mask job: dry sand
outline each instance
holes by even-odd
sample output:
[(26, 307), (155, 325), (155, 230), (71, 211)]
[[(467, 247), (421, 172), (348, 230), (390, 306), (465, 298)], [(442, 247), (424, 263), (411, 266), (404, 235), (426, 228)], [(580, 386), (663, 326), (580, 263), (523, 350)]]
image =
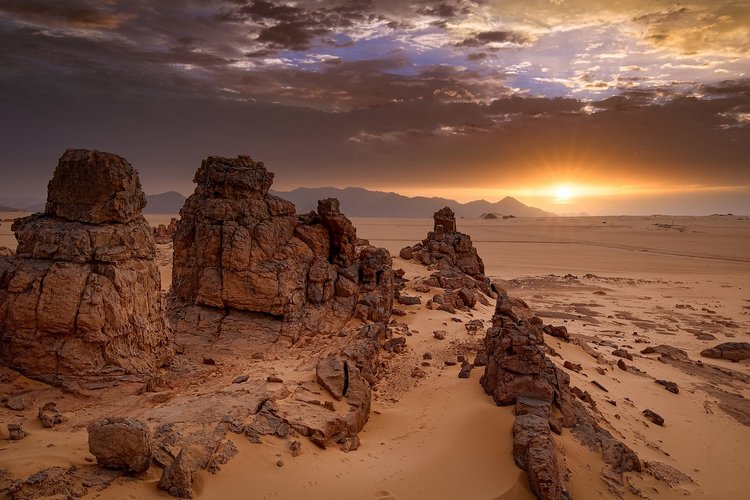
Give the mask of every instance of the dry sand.
[[(581, 373), (570, 372), (572, 385), (590, 392), (611, 432), (632, 447), (644, 461), (669, 465), (666, 482), (646, 474), (628, 476), (632, 488), (622, 493), (632, 499), (634, 490), (649, 498), (743, 498), (750, 486), (750, 360), (736, 363), (699, 357), (700, 350), (725, 341), (750, 341), (750, 218), (733, 216), (705, 217), (606, 217), (487, 220), (458, 219), (458, 229), (471, 235), (492, 280), (526, 301), (546, 322), (564, 325), (599, 361), (577, 344), (546, 338), (560, 356), (552, 358), (557, 364), (567, 360), (583, 365)], [(302, 455), (292, 458), (280, 439), (265, 437), (259, 446), (240, 436), (232, 437), (241, 452), (215, 475), (201, 473), (200, 498), (371, 498), (375, 499), (532, 498), (524, 477), (511, 458), (512, 409), (496, 407), (477, 382), (484, 369), (476, 368), (469, 379), (457, 379), (458, 367), (443, 364), (461, 354), (471, 356), (484, 334), (469, 335), (463, 326), (471, 317), (465, 313), (452, 315), (409, 305), (407, 316), (396, 320), (409, 326), (407, 352), (391, 356), (388, 374), (378, 387), (372, 413), (359, 450), (346, 454), (336, 449), (320, 450), (305, 440)], [(45, 466), (67, 464), (87, 465), (85, 422), (102, 413), (127, 414), (160, 420), (183, 400), (199, 411), (238, 372), (262, 375), (272, 370), (293, 381), (297, 365), (267, 361), (250, 363), (226, 346), (215, 353), (222, 367), (197, 374), (184, 391), (167, 394), (173, 405), (156, 396), (148, 399), (111, 390), (94, 391), (83, 399), (48, 388), (49, 395), (66, 411), (66, 421), (53, 431), (40, 428), (31, 411), (24, 414), (0, 408), (0, 434), (5, 435), (5, 423), (23, 418), (31, 435), (21, 442), (0, 441), (0, 467), (19, 479)], [(565, 431), (556, 441), (570, 473), (569, 487), (575, 499), (606, 498), (614, 496), (599, 476), (601, 460)], [(359, 236), (398, 255), (399, 249), (424, 237), (432, 220), (353, 218)], [(145, 482), (122, 478), (104, 492), (90, 492), (92, 498), (128, 498), (165, 497), (154, 487), (160, 471), (153, 468)], [(666, 363), (639, 353), (644, 347), (661, 344), (679, 347), (703, 365)], [(645, 373), (618, 369), (613, 345), (629, 350), (635, 359), (624, 361)], [(394, 268), (404, 267), (407, 279), (428, 274), (426, 268), (394, 258)], [(159, 248), (164, 287), (169, 285), (169, 245)], [(647, 407), (665, 417), (665, 427), (655, 426), (641, 414)], [(0, 245), (15, 247), (8, 222), (0, 225)], [(42, 385), (20, 376), (4, 388), (10, 390)], [(680, 394), (669, 393), (653, 379), (676, 381)], [(493, 307), (478, 306), (472, 317), (488, 321)], [(147, 217), (152, 225), (169, 222), (170, 215)], [(435, 340), (431, 333), (439, 328), (448, 332), (446, 340)], [(186, 357), (201, 355), (200, 346), (188, 346)], [(432, 353), (431, 366), (421, 367), (423, 352)], [(426, 371), (423, 379), (410, 376), (416, 366)], [(699, 340), (696, 334), (712, 334), (716, 340)], [(609, 390), (605, 392), (591, 383), (595, 380)]]

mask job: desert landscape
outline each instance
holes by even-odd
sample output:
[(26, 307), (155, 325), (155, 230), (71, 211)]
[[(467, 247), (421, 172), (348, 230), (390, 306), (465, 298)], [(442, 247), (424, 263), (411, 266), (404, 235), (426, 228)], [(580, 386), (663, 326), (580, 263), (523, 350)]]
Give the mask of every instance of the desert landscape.
[[(115, 156), (70, 149), (62, 158), (50, 187), (46, 216), (3, 212), (0, 245), (12, 249), (2, 269), (3, 347), (0, 463), (2, 496), (16, 499), (58, 495), (89, 498), (234, 497), (241, 491), (253, 498), (647, 498), (737, 498), (749, 486), (743, 472), (750, 461), (750, 343), (750, 257), (750, 218), (742, 216), (664, 217), (455, 218), (447, 207), (430, 219), (345, 218), (334, 199), (320, 203), (317, 214), (299, 216), (267, 191), (273, 178), (249, 159), (207, 158), (196, 177), (198, 187), (181, 214), (139, 215), (140, 188), (127, 163)], [(87, 358), (87, 345), (55, 351), (56, 366), (46, 367), (47, 347), (33, 347), (46, 334), (55, 338), (55, 323), (66, 308), (55, 307), (52, 319), (37, 305), (33, 342), (14, 348), (13, 328), (21, 328), (17, 282), (23, 265), (79, 266), (81, 240), (69, 237), (82, 223), (64, 221), (103, 218), (115, 185), (82, 201), (66, 180), (96, 167), (130, 179), (114, 210), (131, 218), (135, 234), (150, 226), (145, 239), (137, 235), (126, 256), (112, 237), (99, 237), (92, 259), (129, 267), (131, 258), (153, 262), (157, 303), (148, 340), (106, 348), (104, 365)], [(211, 243), (206, 223), (260, 201), (279, 208), (279, 222), (298, 220), (300, 238), (326, 230), (323, 277), (359, 258), (360, 278), (344, 290), (342, 277), (312, 282), (312, 270), (302, 277), (307, 290), (300, 316), (265, 288), (241, 288), (221, 291), (221, 309), (214, 309), (204, 267)], [(278, 242), (279, 229), (273, 229), (266, 244), (258, 232), (220, 251), (219, 266), (227, 266), (244, 245), (271, 245), (264, 255), (287, 273), (303, 263)], [(121, 444), (116, 424), (106, 419), (119, 419), (149, 435), (144, 449)], [(82, 293), (73, 336), (90, 337), (82, 320), (84, 302), (97, 303), (98, 286)], [(88, 222), (86, 230), (120, 231), (118, 223)], [(202, 278), (174, 280), (175, 258), (184, 277), (197, 270)], [(230, 287), (232, 267), (226, 267), (219, 287)], [(121, 305), (127, 315), (127, 291), (118, 289)], [(41, 299), (54, 280), (45, 276)], [(515, 349), (500, 348), (510, 338)]]
[(740, 499), (750, 496), (750, 137), (750, 0), (410, 0), (193, 0), (186, 2), (106, 0), (2, 0), (0, 9), (0, 500), (61, 499), (445, 500)]

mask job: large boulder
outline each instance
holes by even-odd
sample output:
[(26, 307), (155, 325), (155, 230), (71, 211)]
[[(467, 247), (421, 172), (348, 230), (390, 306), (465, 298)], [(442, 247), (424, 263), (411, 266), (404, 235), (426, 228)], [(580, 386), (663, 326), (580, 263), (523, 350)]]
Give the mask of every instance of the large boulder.
[(18, 241), (16, 256), (0, 258), (0, 361), (30, 376), (41, 377), (73, 376), (152, 372), (170, 360), (173, 354), (170, 330), (165, 318), (159, 273), (154, 259), (155, 249), (151, 231), (140, 211), (145, 202), (136, 171), (122, 157), (97, 151), (68, 150), (62, 157), (50, 184), (46, 212), (16, 220), (12, 227)]
[(746, 359), (750, 359), (750, 343), (746, 342), (726, 342), (701, 351), (700, 355), (707, 358), (726, 359), (735, 362), (741, 361)]
[(90, 423), (88, 427), (88, 438), (89, 450), (96, 459), (99, 465), (108, 468), (138, 473), (147, 470), (151, 464), (152, 452), (151, 433), (147, 425), (138, 419), (127, 417), (101, 418)]
[(274, 177), (262, 164), (245, 155), (234, 158), (208, 157), (195, 175), (196, 188), (183, 207), (174, 238), (173, 289), (175, 306), (172, 314), (180, 330), (201, 332), (200, 317), (210, 312), (223, 316), (236, 312), (261, 315), (276, 325), (271, 328), (276, 336), (295, 342), (302, 336), (338, 332), (355, 314), (363, 320), (387, 321), (390, 315), (393, 293), (393, 274), (390, 256), (386, 250), (369, 247), (357, 248), (356, 230), (340, 209), (336, 199), (320, 200), (317, 212), (297, 215), (294, 204), (268, 193)]

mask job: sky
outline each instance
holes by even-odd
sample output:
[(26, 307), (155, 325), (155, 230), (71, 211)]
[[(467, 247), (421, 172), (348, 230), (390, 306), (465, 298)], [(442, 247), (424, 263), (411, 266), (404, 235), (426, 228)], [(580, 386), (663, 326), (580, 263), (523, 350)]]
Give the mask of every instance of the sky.
[(679, 2), (652, 0), (415, 0), (256, 1), (252, 0), (65, 0), (1, 0), (0, 5), (0, 205), (43, 199), (57, 160), (67, 147), (91, 148), (123, 155), (137, 168), (147, 194), (174, 190), (190, 195), (194, 173), (205, 156), (249, 154), (276, 174), (274, 188), (356, 186), (413, 195), (496, 201), (507, 195), (557, 214), (673, 214), (750, 213), (750, 0), (691, 0)]

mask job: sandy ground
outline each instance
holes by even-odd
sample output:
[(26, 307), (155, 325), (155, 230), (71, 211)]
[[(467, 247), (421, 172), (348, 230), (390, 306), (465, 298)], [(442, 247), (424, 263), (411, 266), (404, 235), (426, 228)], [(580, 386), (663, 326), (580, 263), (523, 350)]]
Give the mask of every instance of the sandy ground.
[[(699, 357), (699, 351), (724, 341), (750, 341), (750, 218), (734, 216), (703, 217), (599, 217), (546, 219), (458, 220), (458, 229), (471, 235), (493, 281), (526, 301), (546, 323), (564, 324), (577, 340), (568, 344), (549, 337), (546, 342), (560, 355), (552, 359), (562, 366), (564, 359), (583, 365), (580, 373), (570, 371), (572, 385), (590, 393), (607, 428), (639, 453), (641, 460), (673, 467), (664, 481), (647, 474), (630, 475), (625, 497), (672, 498), (743, 498), (750, 487), (750, 361), (736, 363)], [(376, 499), (531, 498), (524, 475), (514, 466), (511, 455), (512, 409), (496, 407), (477, 384), (483, 369), (476, 368), (469, 379), (457, 379), (458, 366), (445, 366), (443, 361), (466, 355), (470, 360), (483, 334), (470, 335), (463, 326), (472, 317), (489, 321), (493, 308), (481, 306), (471, 314), (450, 314), (410, 305), (399, 329), (408, 335), (406, 353), (391, 356), (389, 373), (378, 386), (372, 414), (358, 451), (346, 454), (336, 449), (321, 450), (304, 441), (302, 454), (292, 458), (280, 439), (265, 437), (261, 446), (234, 436), (240, 453), (215, 475), (201, 473), (199, 498), (371, 498)], [(116, 397), (100, 390), (84, 400), (49, 389), (49, 394), (66, 412), (66, 422), (52, 430), (42, 429), (34, 417), (0, 408), (0, 467), (19, 479), (48, 465), (87, 464), (85, 422), (104, 411), (160, 419), (165, 411), (162, 398)], [(295, 368), (270, 360), (251, 364), (227, 350), (217, 353), (221, 370), (205, 372), (171, 396), (199, 406), (240, 370), (265, 374), (271, 369), (293, 380)], [(565, 431), (556, 441), (570, 473), (569, 487), (575, 499), (613, 497), (599, 475), (601, 460)], [(398, 255), (399, 249), (424, 237), (432, 220), (353, 218), (359, 236)], [(144, 480), (120, 479), (103, 492), (90, 492), (92, 498), (127, 498), (166, 497), (154, 487), (160, 471), (152, 468)], [(659, 361), (656, 355), (639, 354), (644, 347), (665, 344), (686, 350), (693, 364), (678, 365)], [(19, 442), (4, 441), (5, 422), (23, 419), (30, 436)], [(426, 268), (394, 258), (394, 268), (404, 267), (407, 279), (428, 274)], [(164, 287), (169, 285), (169, 245), (158, 248)], [(626, 372), (616, 366), (615, 347), (625, 348), (634, 356)], [(0, 245), (15, 246), (8, 222), (1, 222)], [(666, 418), (664, 427), (654, 425), (641, 414), (646, 407)], [(5, 386), (7, 390), (42, 386), (22, 377)], [(653, 380), (666, 379), (679, 385), (679, 395), (668, 392)], [(152, 225), (169, 222), (170, 215), (147, 217)], [(448, 332), (446, 340), (436, 340), (431, 333), (439, 328)], [(422, 366), (424, 352), (433, 354), (429, 366)], [(423, 378), (410, 376), (417, 366), (425, 372)], [(715, 339), (701, 341), (697, 335), (711, 334)], [(593, 385), (595, 379), (607, 392)]]

